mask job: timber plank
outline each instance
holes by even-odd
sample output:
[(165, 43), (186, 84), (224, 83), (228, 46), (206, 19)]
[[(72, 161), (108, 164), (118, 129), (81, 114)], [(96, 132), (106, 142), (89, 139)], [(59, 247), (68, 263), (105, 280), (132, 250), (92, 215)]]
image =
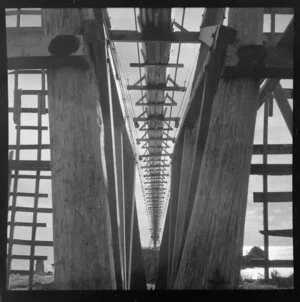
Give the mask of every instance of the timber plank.
[(29, 255), (12, 255), (11, 258), (12, 259), (28, 260), (32, 259), (37, 260), (41, 260), (46, 261), (48, 258), (48, 256), (43, 256), (35, 255), (32, 257)]
[(250, 174), (255, 175), (261, 175), (265, 174), (270, 175), (292, 175), (292, 165), (290, 164), (269, 164), (265, 165), (261, 164), (252, 164), (251, 166), (251, 170)]
[[(293, 152), (293, 145), (291, 144), (268, 144), (266, 147), (267, 153), (270, 154), (292, 154)], [(261, 145), (257, 144), (259, 145), (253, 145), (253, 153), (254, 155), (263, 154), (263, 145)]]
[[(17, 206), (16, 208), (15, 206), (15, 211), (24, 212), (35, 212), (35, 211), (39, 213), (53, 213), (53, 210), (50, 208), (39, 208), (35, 209), (30, 207), (21, 207)], [(7, 208), (10, 210), (13, 208), (10, 206)]]
[(265, 235), (265, 234), (269, 236), (288, 237), (293, 237), (293, 230), (291, 229), (282, 229), (280, 230), (268, 230), (267, 232), (265, 231), (258, 231), (262, 234)]
[(50, 161), (39, 161), (21, 160), (10, 160), (9, 163), (9, 168), (12, 170), (37, 170), (50, 171), (51, 169), (51, 165)]
[[(35, 193), (19, 192), (11, 192), (10, 191), (9, 196), (14, 196), (29, 197), (35, 197), (36, 195)], [(39, 198), (48, 198), (48, 194), (40, 193), (36, 196)]]
[[(33, 225), (33, 223), (29, 222), (14, 222), (14, 226), (32, 227)], [(36, 223), (36, 227), (47, 227), (47, 224), (45, 223)], [(11, 222), (8, 222), (8, 225), (11, 225)]]
[(253, 201), (256, 203), (262, 203), (266, 198), (267, 202), (291, 202), (293, 199), (293, 193), (291, 192), (269, 192), (266, 194), (259, 192), (254, 192), (253, 195)]
[[(293, 267), (294, 265), (294, 264), (293, 260), (268, 260), (267, 263), (268, 267)], [(263, 259), (252, 259), (246, 262), (245, 267), (249, 268), (258, 267), (264, 267), (265, 263), (265, 260)]]
[(49, 241), (37, 240), (33, 241), (29, 240), (15, 239), (11, 240), (13, 244), (20, 245), (28, 245), (32, 246), (30, 245), (39, 246), (53, 246), (53, 241)]

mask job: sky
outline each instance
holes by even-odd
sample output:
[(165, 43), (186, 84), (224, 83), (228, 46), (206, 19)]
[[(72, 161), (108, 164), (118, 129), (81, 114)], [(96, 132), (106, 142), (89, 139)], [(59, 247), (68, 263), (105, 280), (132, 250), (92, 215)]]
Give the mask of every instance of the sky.
[[(263, 237), (259, 232), (263, 227), (262, 212), (262, 204), (253, 204), (253, 192), (262, 192), (262, 176), (250, 175), (244, 242), (244, 246), (263, 245)], [(175, 92), (174, 99), (179, 105), (172, 109), (172, 116), (182, 115), (187, 102), (199, 48), (199, 44), (182, 44), (178, 63), (184, 63), (184, 68), (179, 69), (176, 80), (178, 85), (187, 87), (187, 93)], [(119, 62), (119, 69), (125, 80), (122, 85), (133, 84), (140, 78), (138, 68), (130, 68), (128, 64), (138, 62), (137, 47), (136, 43), (115, 43)], [(142, 247), (148, 247), (150, 243), (149, 223), (140, 178), (140, 172), (137, 168), (136, 175), (136, 200)], [(292, 138), (275, 101), (274, 103), (274, 116), (269, 118), (269, 144), (292, 144)], [(269, 203), (269, 229), (279, 229), (292, 228), (292, 203)], [(132, 8), (108, 8), (112, 29), (135, 30), (134, 12)], [(125, 90), (119, 89), (122, 105), (125, 110), (127, 122), (131, 123), (132, 117), (137, 116), (142, 112), (140, 107), (133, 105), (141, 96), (140, 92), (129, 92)], [(199, 29), (204, 8), (186, 8), (183, 26), (188, 30), (195, 31)], [(268, 178), (269, 191), (292, 191), (292, 176), (274, 176)], [(47, 222), (47, 228), (38, 228), (36, 240), (52, 240), (52, 215), (38, 213), (38, 222)], [(28, 89), (41, 89), (41, 85), (39, 75), (20, 75), (19, 80), (19, 88)], [(39, 207), (52, 207), (50, 180), (41, 180), (40, 192), (48, 193), (49, 197), (39, 199)], [(263, 105), (258, 112), (255, 130), (254, 144), (262, 144), (263, 114)], [(268, 163), (292, 163), (292, 155), (268, 155)], [(276, 32), (283, 32), (290, 20), (291, 16), (282, 15), (276, 18)], [(22, 132), (21, 144), (37, 144), (37, 138), (31, 130)], [(21, 26), (40, 26), (40, 21), (37, 16), (21, 16)], [(34, 180), (28, 180), (20, 179), (18, 190), (24, 192), (34, 192)], [(270, 237), (270, 245), (292, 245), (292, 238)], [(30, 228), (16, 227), (15, 238), (30, 239)], [(22, 107), (37, 107), (37, 99), (32, 96), (22, 96)], [(33, 114), (22, 114), (21, 125), (33, 125), (37, 123), (36, 118)], [(9, 144), (15, 144), (15, 131), (11, 113), (9, 116)], [(36, 160), (36, 151), (22, 150), (20, 159)], [(13, 96), (14, 80), (12, 75), (9, 75), (9, 106), (13, 107)], [(171, 16), (181, 25), (183, 8), (174, 8)], [(18, 197), (17, 202), (19, 206), (33, 206), (33, 198)], [(170, 63), (176, 63), (178, 44), (172, 44), (170, 56)], [(33, 215), (29, 213), (17, 213), (17, 221), (31, 221)], [(293, 83), (289, 80), (281, 80), (281, 85), (285, 88), (292, 88)], [(15, 26), (15, 16), (7, 17), (7, 27)], [(50, 150), (42, 150), (42, 160), (50, 160)], [(43, 131), (43, 144), (49, 144), (49, 131)], [(270, 31), (270, 18), (265, 16), (264, 31)], [(254, 155), (251, 163), (262, 163), (262, 155)], [(131, 125), (134, 138), (141, 137), (141, 133)], [(48, 116), (43, 115), (43, 125), (48, 125)], [(174, 69), (166, 70), (174, 80)], [(170, 132), (170, 136), (176, 136), (176, 132)], [(48, 248), (47, 254), (51, 253), (52, 248)], [(288, 101), (292, 107), (292, 100)], [(173, 148), (173, 143), (168, 144)], [(171, 114), (168, 110), (167, 115)]]

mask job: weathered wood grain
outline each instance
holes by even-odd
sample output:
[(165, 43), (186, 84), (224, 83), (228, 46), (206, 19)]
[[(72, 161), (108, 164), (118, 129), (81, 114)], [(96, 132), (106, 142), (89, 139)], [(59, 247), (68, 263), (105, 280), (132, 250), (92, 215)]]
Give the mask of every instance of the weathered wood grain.
[[(52, 172), (53, 212), (54, 238), (55, 284), (56, 289), (115, 289), (115, 279), (111, 235), (111, 227), (103, 169), (103, 163), (101, 159), (101, 145), (100, 138), (103, 128), (98, 124), (97, 107), (97, 102), (99, 98), (95, 75), (92, 69), (85, 70), (69, 67), (48, 69), (49, 116), (51, 147)], [(64, 34), (75, 34), (79, 31), (81, 24), (79, 9), (43, 9), (46, 37)]]
[(181, 169), (179, 181), (179, 188), (178, 197), (177, 214), (175, 228), (174, 238), (173, 257), (172, 262), (171, 281), (172, 285), (176, 277), (178, 267), (180, 258), (180, 248), (182, 244), (184, 232), (184, 224), (186, 216), (187, 204), (188, 206), (187, 198), (189, 191), (188, 192), (189, 187), (188, 187), (191, 168), (192, 163), (191, 159), (193, 151), (194, 139), (191, 129), (186, 129), (184, 133), (184, 137), (182, 157), (181, 162)]
[[(240, 78), (233, 80), (220, 80), (214, 100), (208, 134), (198, 181), (194, 205), (182, 257), (174, 287), (180, 289), (236, 288), (238, 286), (240, 270), (240, 258), (242, 250), (248, 183), (250, 167), (259, 88), (257, 80), (248, 78)], [(238, 45), (249, 44), (260, 44), (262, 40), (263, 18), (263, 9), (249, 8), (230, 8), (228, 25), (237, 30)]]

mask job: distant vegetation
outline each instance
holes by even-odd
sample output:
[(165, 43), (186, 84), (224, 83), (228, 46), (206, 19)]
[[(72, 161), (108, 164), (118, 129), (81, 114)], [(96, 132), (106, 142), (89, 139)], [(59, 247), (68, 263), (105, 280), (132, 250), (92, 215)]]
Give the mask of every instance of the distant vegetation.
[(158, 264), (159, 250), (158, 250), (151, 248), (144, 248), (142, 249), (143, 255), (144, 263), (146, 278), (146, 282), (148, 283), (155, 284), (157, 276), (158, 268)]

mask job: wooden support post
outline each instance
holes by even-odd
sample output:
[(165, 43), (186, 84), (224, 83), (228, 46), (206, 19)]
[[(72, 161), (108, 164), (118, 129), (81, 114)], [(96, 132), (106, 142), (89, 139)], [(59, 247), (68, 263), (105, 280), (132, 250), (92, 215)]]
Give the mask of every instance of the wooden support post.
[(135, 202), (135, 199), (134, 202), (134, 214), (133, 229), (132, 258), (133, 260), (131, 264), (131, 274), (130, 289), (133, 290), (145, 290), (147, 289), (145, 272), (141, 245), (139, 229), (137, 213)]
[[(15, 193), (12, 199), (12, 206), (11, 217), (10, 222), (11, 222), (8, 239), (9, 239), (8, 243), (7, 262), (7, 269), (6, 273), (7, 273), (6, 277), (7, 279), (7, 288), (9, 285), (10, 275), (11, 271), (11, 267), (13, 244), (14, 232), (15, 224), (15, 220), (16, 210), (15, 210), (17, 202), (17, 196)], [(19, 161), (20, 157), (20, 147), (19, 149), (20, 144), (21, 134), (20, 127), (16, 127), (16, 143), (15, 158), (15, 162)], [(18, 181), (19, 171), (15, 169), (13, 188), (13, 192), (16, 193), (18, 188)], [(19, 75), (17, 69), (14, 75), (14, 91), (18, 91)], [(14, 119), (16, 123), (16, 126), (20, 126), (20, 118), (15, 119), (17, 120)], [(9, 163), (9, 167), (11, 171), (13, 168)], [(20, 21), (17, 21), (17, 25), (18, 23)], [(9, 198), (8, 200), (8, 205), (9, 203)]]
[[(96, 25), (93, 20), (86, 20), (85, 26), (85, 31), (87, 34), (97, 32), (96, 38), (91, 45), (93, 55), (92, 59), (94, 68), (97, 78), (97, 82), (99, 89), (100, 102), (98, 102), (98, 109), (102, 114), (102, 119), (99, 119), (100, 123), (103, 121), (104, 129), (104, 154), (105, 158), (107, 179), (106, 183), (111, 221), (112, 236), (116, 283), (118, 290), (122, 289), (123, 271), (122, 264), (121, 247), (119, 241), (118, 195), (116, 187), (117, 185), (115, 163), (115, 150), (113, 113), (115, 109), (118, 109), (118, 102), (113, 102), (117, 100), (117, 92), (115, 82), (112, 75), (110, 78), (107, 73), (103, 71), (107, 69), (107, 64), (106, 43), (104, 33), (102, 15), (101, 10), (95, 10), (95, 14), (97, 21)], [(111, 68), (109, 70), (111, 74)]]
[(115, 140), (115, 144), (116, 160), (114, 164), (116, 166), (117, 184), (117, 191), (118, 197), (117, 210), (117, 214), (119, 218), (119, 240), (121, 255), (121, 264), (123, 271), (123, 289), (127, 289), (127, 283), (126, 260), (126, 249), (125, 234), (126, 230), (125, 221), (124, 193), (124, 168), (123, 147), (123, 143), (122, 126), (118, 124), (118, 120), (114, 119), (115, 123), (114, 128), (115, 126), (115, 134), (114, 138)]
[[(29, 265), (29, 290), (33, 289), (34, 266), (34, 264), (35, 244), (37, 227), (36, 228), (38, 209), (39, 194), (40, 184), (40, 170), (36, 170), (35, 191), (34, 195), (33, 214), (33, 219), (31, 231), (31, 239), (32, 243), (30, 246), (30, 257), (31, 257)], [(41, 128), (42, 124), (42, 115), (43, 109), (41, 100), (38, 97), (38, 113), (37, 120), (38, 126), (40, 129), (38, 131), (37, 144), (40, 145), (42, 144), (42, 132)], [(40, 147), (37, 151), (37, 161), (41, 161), (42, 156), (41, 149)], [(46, 89), (45, 88), (45, 76), (43, 72), (43, 76), (41, 78), (42, 84), (41, 82), (42, 90)]]
[(293, 112), (291, 107), (288, 102), (288, 100), (280, 84), (278, 84), (275, 88), (273, 92), (275, 99), (281, 112), (289, 131), (292, 136), (293, 133)]
[[(116, 289), (111, 234), (111, 227), (103, 169), (103, 163), (101, 159), (101, 144), (100, 137), (103, 130), (97, 119), (97, 103), (99, 96), (95, 76), (91, 68), (86, 70), (70, 67), (48, 68), (49, 116), (51, 139), (52, 179), (53, 205), (55, 280), (56, 289), (85, 289)], [(47, 36), (75, 34), (82, 25), (79, 9), (48, 9), (43, 11), (46, 31)], [(106, 72), (106, 68), (102, 72)]]
[(128, 136), (124, 128), (123, 135), (123, 155), (124, 163), (123, 167), (124, 181), (124, 204), (125, 224), (124, 222), (125, 230), (125, 248), (127, 280), (127, 288), (125, 289), (130, 289), (131, 269), (131, 265), (134, 260), (132, 257), (132, 249), (134, 213), (134, 206), (135, 184), (135, 161)]
[(192, 134), (192, 130), (187, 128), (184, 133), (184, 137), (183, 152), (181, 162), (181, 173), (180, 178), (178, 199), (177, 214), (175, 230), (174, 244), (172, 265), (171, 282), (174, 283), (176, 276), (180, 258), (181, 258), (179, 254), (181, 245), (184, 239), (183, 235), (185, 218), (188, 202), (187, 204), (188, 186), (190, 173), (192, 161), (190, 159), (192, 156), (194, 140)]
[[(212, 101), (213, 101), (204, 87), (204, 82), (209, 83), (207, 76), (207, 74), (203, 80), (198, 79), (202, 70), (209, 50), (208, 45), (202, 44), (200, 50), (196, 71), (198, 70), (197, 76), (195, 75), (193, 84), (194, 96), (191, 101), (193, 103), (186, 118), (189, 123), (192, 119), (197, 123), (192, 123), (193, 127), (193, 133), (195, 140), (192, 157), (192, 163), (189, 178), (187, 179), (188, 183), (188, 190), (186, 216), (184, 223), (183, 240), (180, 249), (179, 254), (181, 257), (184, 246), (187, 232), (194, 203), (194, 197), (196, 192), (197, 184), (205, 146), (211, 113)], [(225, 14), (225, 8), (218, 9), (207, 9), (201, 26), (208, 26), (216, 24), (222, 24)]]
[(169, 232), (168, 255), (168, 288), (171, 288), (172, 284), (171, 275), (172, 271), (174, 247), (174, 243), (176, 224), (178, 205), (178, 200), (180, 180), (182, 165), (182, 160), (181, 162), (183, 150), (184, 133), (182, 132), (178, 138), (175, 146), (171, 166), (171, 183), (170, 190), (171, 192), (169, 202), (169, 212), (170, 210), (169, 219)]
[[(265, 198), (263, 202), (263, 218), (264, 240), (264, 277), (267, 282), (269, 279), (269, 269), (268, 265), (269, 257), (269, 247), (268, 226), (268, 200)], [(267, 145), (268, 145), (268, 117), (269, 110), (268, 106), (269, 104), (269, 100), (267, 100), (264, 104), (264, 113), (263, 134), (263, 165), (267, 165), (268, 161)], [(268, 175), (266, 171), (263, 175), (263, 192), (265, 197), (268, 191)]]
[[(258, 80), (251, 78), (238, 78), (230, 80), (220, 80), (212, 107), (212, 112), (200, 171), (192, 214), (184, 248), (174, 287), (178, 289), (188, 289), (237, 288), (240, 275), (240, 261), (242, 250), (249, 175), (250, 168), (259, 89)], [(263, 8), (230, 8), (229, 13), (229, 20), (228, 25), (237, 31), (237, 38), (240, 45), (247, 44), (262, 44), (263, 16)]]
[(167, 280), (168, 264), (169, 266), (168, 259), (168, 247), (169, 239), (168, 241), (169, 231), (169, 211), (167, 208), (167, 211), (164, 228), (162, 237), (161, 242), (159, 256), (159, 262), (157, 278), (155, 286), (155, 289), (167, 289)]

